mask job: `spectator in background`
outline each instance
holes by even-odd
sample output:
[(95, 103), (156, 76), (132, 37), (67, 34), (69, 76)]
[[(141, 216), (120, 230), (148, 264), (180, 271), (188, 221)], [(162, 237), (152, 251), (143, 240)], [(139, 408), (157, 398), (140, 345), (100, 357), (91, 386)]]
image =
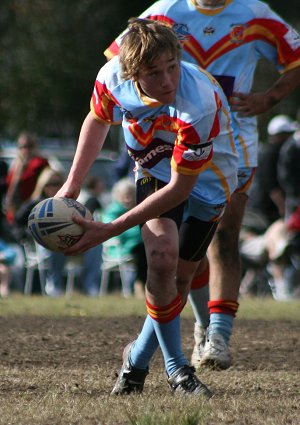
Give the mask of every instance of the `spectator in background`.
[[(30, 237), (27, 230), (27, 224), (29, 213), (34, 206), (44, 199), (49, 198), (54, 196), (65, 180), (64, 176), (58, 171), (54, 170), (47, 166), (41, 173), (39, 177), (34, 191), (30, 199), (22, 204), (15, 216), (14, 235), (17, 240), (21, 240)], [(47, 260), (49, 265), (47, 273), (46, 286), (46, 293), (50, 296), (60, 296), (64, 294), (65, 280), (65, 270), (67, 259), (64, 254), (51, 251), (37, 244), (38, 255), (44, 260)], [(85, 293), (90, 296), (98, 296), (100, 281), (101, 251), (100, 247), (94, 247), (84, 253), (80, 261), (82, 264), (82, 286)]]
[[(284, 271), (283, 276), (287, 283), (289, 297), (293, 299), (300, 296), (300, 129), (290, 136), (284, 143), (280, 151), (278, 163), (278, 178), (282, 188), (285, 192), (285, 237), (288, 238), (289, 252), (289, 262), (286, 266)], [(298, 110), (298, 120), (300, 117)]]
[[(101, 244), (90, 249), (83, 254), (83, 261), (82, 280), (81, 278), (83, 291), (89, 296), (96, 296), (99, 294), (99, 290), (101, 278), (102, 250), (102, 244)], [(91, 175), (86, 178), (84, 186), (84, 190), (80, 194), (78, 201), (85, 205), (93, 215), (94, 220), (99, 221), (101, 217), (103, 208), (101, 202), (101, 195), (104, 191), (105, 185), (102, 179), (97, 176)]]
[(284, 143), (281, 148), (278, 163), (278, 178), (281, 186), (285, 192), (286, 201), (285, 204), (285, 216), (288, 218), (300, 205), (300, 129), (292, 134), (290, 136)]
[(113, 170), (113, 179), (114, 183), (118, 182), (121, 179), (126, 177), (130, 177), (134, 180), (134, 173), (135, 163), (134, 161), (128, 153), (128, 150), (126, 144), (123, 144), (118, 158), (114, 165)]
[[(133, 293), (138, 297), (144, 297), (143, 293), (147, 275), (147, 263), (143, 240), (142, 239), (139, 226), (134, 226), (114, 238), (118, 243), (119, 248), (118, 253), (114, 246), (110, 247), (110, 255), (113, 257), (119, 254), (123, 257), (128, 257), (132, 256), (134, 260), (136, 271), (134, 276), (128, 277), (129, 281), (127, 291), (128, 295), (133, 294)], [(135, 206), (135, 195), (136, 191), (134, 179), (126, 177), (116, 182), (112, 189), (112, 202), (104, 209), (102, 218), (104, 222), (111, 222)]]
[(29, 200), (35, 188), (39, 176), (41, 172), (48, 165), (48, 160), (41, 155), (38, 151), (38, 147), (36, 138), (31, 133), (24, 132), (19, 135), (17, 143), (17, 155), (10, 168), (7, 177), (7, 191), (5, 201), (5, 210), (7, 219), (10, 224), (14, 224), (15, 213), (25, 201)]
[(248, 204), (248, 208), (257, 213), (264, 216), (270, 224), (280, 218), (284, 217), (285, 205), (285, 193), (279, 181), (277, 169), (278, 165), (281, 147), (294, 132), (298, 125), (289, 117), (285, 115), (277, 115), (271, 119), (268, 125), (268, 138), (265, 144), (261, 142), (258, 153), (258, 168), (255, 175), (251, 189)]
[(11, 272), (10, 267), (14, 264), (17, 254), (15, 250), (7, 244), (0, 238), (0, 297), (3, 298), (9, 296), (10, 287), (9, 289), (10, 284), (10, 280)]
[[(105, 185), (102, 179), (97, 176), (92, 175), (88, 176), (85, 182), (83, 191), (81, 191), (78, 201), (85, 205), (89, 210), (92, 214), (92, 215), (100, 213), (103, 208), (101, 201), (101, 195), (105, 189)], [(95, 220), (95, 215), (94, 218)]]
[[(0, 237), (3, 238), (5, 231), (5, 215), (3, 211), (3, 204), (5, 197), (7, 189), (7, 182), (6, 182), (8, 171), (8, 165), (4, 160), (0, 158)], [(1, 146), (0, 148), (0, 155), (1, 153)]]
[[(46, 166), (40, 174), (37, 180), (36, 186), (29, 200), (25, 201), (20, 207), (15, 216), (14, 233), (17, 240), (25, 240), (29, 238), (32, 239), (28, 232), (27, 227), (28, 217), (33, 207), (43, 200), (52, 197), (63, 184), (65, 180), (63, 174)], [(41, 260), (48, 261), (49, 266), (48, 268), (46, 282), (46, 293), (51, 296), (59, 296), (63, 294), (64, 288), (64, 276), (65, 256), (61, 253), (51, 251), (39, 245), (36, 245)]]
[(297, 205), (297, 197), (300, 193), (299, 152), (297, 156), (297, 142), (293, 134), (299, 125), (286, 115), (278, 115), (271, 119), (268, 125), (268, 138), (266, 143), (260, 145), (258, 157), (258, 168), (254, 178), (246, 213), (252, 212), (266, 220), (267, 228), (263, 235), (258, 236), (249, 234), (246, 241), (241, 240), (241, 249), (244, 250), (247, 243), (250, 248), (249, 255), (260, 247), (258, 252), (262, 257), (267, 256), (268, 264), (267, 268), (270, 275), (269, 281), (274, 299), (281, 301), (287, 301), (293, 298), (294, 281), (298, 278), (299, 274), (291, 260), (290, 235), (285, 221), (286, 215), (286, 204), (289, 205), (290, 214), (292, 209), (290, 204)]

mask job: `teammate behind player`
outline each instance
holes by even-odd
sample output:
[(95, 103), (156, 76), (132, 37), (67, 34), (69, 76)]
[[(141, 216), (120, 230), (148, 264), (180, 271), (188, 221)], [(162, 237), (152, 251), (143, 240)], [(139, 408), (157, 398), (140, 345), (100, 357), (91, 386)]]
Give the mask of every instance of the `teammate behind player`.
[[(207, 365), (223, 369), (231, 366), (231, 357), (229, 345), (235, 315), (238, 309), (238, 297), (241, 278), (241, 272), (239, 252), (239, 234), (250, 187), (257, 164), (257, 153), (258, 135), (255, 115), (265, 112), (291, 92), (300, 82), (300, 38), (298, 33), (263, 2), (256, 0), (162, 0), (155, 3), (144, 12), (141, 17), (158, 20), (173, 28), (177, 34), (183, 49), (183, 60), (199, 65), (209, 71), (218, 80), (231, 103), (234, 124), (239, 132), (237, 147), (239, 154), (239, 184), (223, 216), (209, 250), (210, 274), (203, 263), (192, 284), (190, 299), (196, 317), (195, 330), (195, 345), (191, 362), (197, 367)], [(274, 63), (281, 75), (277, 81), (263, 92), (250, 93), (257, 63), (262, 57)], [(108, 59), (118, 53), (121, 36), (105, 52)], [(208, 291), (208, 277), (210, 294), (209, 308), (210, 318), (207, 311)]]

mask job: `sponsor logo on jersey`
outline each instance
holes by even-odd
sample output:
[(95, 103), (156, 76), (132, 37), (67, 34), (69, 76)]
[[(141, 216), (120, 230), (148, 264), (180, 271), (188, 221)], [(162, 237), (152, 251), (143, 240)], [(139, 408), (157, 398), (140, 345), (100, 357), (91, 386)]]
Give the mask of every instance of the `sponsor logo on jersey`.
[(294, 29), (292, 27), (288, 27), (288, 30), (284, 36), (284, 37), (287, 42), (292, 48), (294, 50), (298, 49), (300, 46), (300, 36), (298, 32)]
[(231, 30), (230, 35), (231, 37), (231, 41), (236, 44), (242, 44), (244, 39), (244, 32), (246, 28), (246, 26), (242, 24), (233, 24)]
[(204, 160), (208, 158), (211, 152), (212, 148), (212, 142), (207, 143), (200, 146), (198, 145), (187, 145), (188, 149), (184, 152), (182, 156), (184, 160), (191, 161), (195, 161)]
[(182, 24), (176, 23), (172, 26), (172, 28), (176, 34), (179, 40), (183, 40), (187, 38), (190, 34), (188, 30), (188, 26), (186, 24)]
[(174, 146), (173, 144), (167, 143), (158, 138), (154, 138), (150, 144), (142, 151), (132, 149), (132, 148), (128, 147), (129, 154), (141, 167), (146, 168), (151, 168), (158, 164), (162, 159), (167, 158), (171, 158), (172, 156)]
[(208, 35), (209, 36), (214, 34), (215, 32), (215, 28), (214, 28), (210, 26), (211, 27), (205, 27), (203, 30), (204, 35)]

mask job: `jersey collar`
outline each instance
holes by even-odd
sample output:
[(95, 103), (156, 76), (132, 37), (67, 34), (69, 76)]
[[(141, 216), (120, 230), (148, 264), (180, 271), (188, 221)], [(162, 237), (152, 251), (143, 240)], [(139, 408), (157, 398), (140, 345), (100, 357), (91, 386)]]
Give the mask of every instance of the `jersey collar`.
[(225, 1), (224, 5), (212, 9), (199, 6), (199, 5), (196, 0), (190, 0), (190, 1), (195, 7), (198, 11), (205, 15), (215, 15), (221, 12), (230, 4), (235, 0), (225, 0)]
[(134, 81), (134, 84), (137, 91), (138, 95), (142, 101), (146, 106), (153, 107), (158, 107), (162, 105), (160, 102), (155, 99), (149, 97), (143, 93), (139, 86), (138, 82)]

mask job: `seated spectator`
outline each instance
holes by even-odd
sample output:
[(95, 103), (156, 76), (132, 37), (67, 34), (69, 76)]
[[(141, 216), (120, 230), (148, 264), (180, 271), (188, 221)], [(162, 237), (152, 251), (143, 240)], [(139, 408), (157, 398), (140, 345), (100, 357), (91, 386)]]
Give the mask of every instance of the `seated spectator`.
[[(48, 167), (46, 167), (39, 176), (35, 189), (30, 199), (21, 206), (15, 217), (14, 233), (17, 240), (23, 240), (29, 237), (27, 227), (28, 216), (32, 208), (43, 199), (53, 197), (64, 182), (64, 176), (59, 172)], [(47, 260), (49, 264), (47, 275), (46, 293), (51, 296), (59, 296), (64, 293), (65, 273), (65, 269), (68, 259), (61, 253), (51, 251), (37, 244), (38, 253), (42, 260)], [(100, 283), (101, 247), (94, 247), (84, 253), (81, 259), (77, 259), (82, 271), (81, 276), (82, 289), (87, 295), (92, 296), (98, 295)], [(76, 262), (76, 269), (78, 267)]]
[[(240, 291), (240, 296), (245, 296), (251, 293), (252, 287), (260, 277), (266, 278), (270, 287), (274, 299), (281, 301), (288, 301), (300, 297), (300, 248), (299, 239), (295, 238), (295, 232), (300, 232), (300, 211), (297, 228), (296, 219), (285, 222), (283, 219), (278, 219), (269, 226), (263, 234), (256, 234), (250, 231), (244, 233), (240, 245), (241, 258), (248, 263), (247, 271), (242, 280)], [(297, 242), (298, 253), (295, 256), (295, 243)], [(260, 273), (255, 276), (255, 269)], [(261, 273), (264, 268), (265, 273)], [(298, 267), (296, 260), (298, 258)]]
[[(128, 292), (140, 297), (142, 292), (143, 292), (147, 274), (147, 264), (143, 241), (142, 240), (139, 226), (135, 226), (127, 230), (120, 235), (116, 237), (119, 243), (118, 251), (121, 250), (121, 256), (133, 256), (136, 268), (136, 273), (131, 282), (128, 283), (129, 287)], [(129, 177), (126, 177), (115, 183), (112, 189), (112, 201), (104, 210), (102, 216), (103, 222), (110, 222), (135, 206), (135, 184), (133, 179)], [(115, 255), (114, 248), (113, 246), (110, 248), (112, 257)]]
[(7, 177), (7, 191), (5, 199), (5, 209), (7, 220), (10, 224), (14, 224), (15, 213), (25, 201), (29, 200), (36, 186), (37, 180), (42, 170), (49, 165), (47, 159), (43, 157), (38, 151), (37, 141), (35, 137), (27, 132), (23, 132), (19, 136), (17, 143), (17, 155), (10, 168)]
[(94, 216), (94, 220), (98, 214), (100, 214), (103, 207), (101, 201), (101, 196), (105, 189), (105, 185), (102, 179), (97, 176), (92, 175), (87, 177), (85, 182), (84, 187), (79, 196), (78, 201), (85, 205)]
[[(59, 172), (48, 167), (46, 167), (41, 173), (38, 178), (36, 186), (29, 200), (23, 203), (15, 215), (15, 224), (13, 228), (14, 233), (17, 240), (22, 241), (28, 239), (32, 240), (31, 235), (29, 235), (27, 227), (28, 217), (33, 207), (45, 198), (53, 197), (64, 182), (64, 176)], [(66, 259), (64, 254), (51, 251), (39, 245), (37, 245), (38, 252), (41, 258), (48, 261), (49, 265), (47, 274), (46, 293), (51, 296), (57, 296), (62, 295), (64, 288), (64, 267)]]
[(3, 298), (8, 296), (10, 291), (10, 285), (11, 267), (14, 263), (17, 255), (17, 252), (1, 239), (0, 240), (0, 297)]

